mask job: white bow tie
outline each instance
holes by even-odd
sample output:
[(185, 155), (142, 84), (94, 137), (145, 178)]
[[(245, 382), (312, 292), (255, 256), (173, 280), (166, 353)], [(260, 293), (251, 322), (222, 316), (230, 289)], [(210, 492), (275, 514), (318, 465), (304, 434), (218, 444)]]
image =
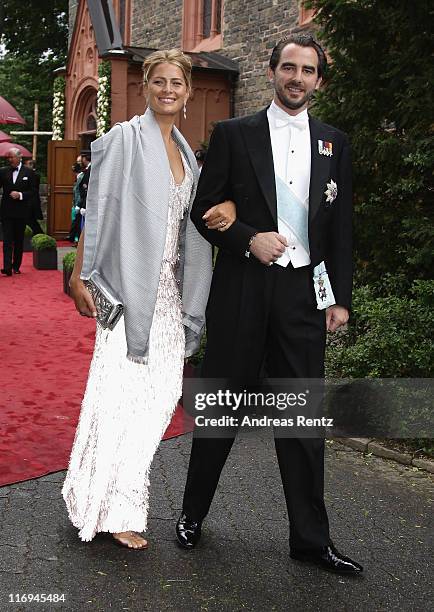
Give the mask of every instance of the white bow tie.
[(297, 129), (302, 130), (306, 129), (308, 125), (308, 116), (305, 114), (302, 114), (294, 116), (289, 115), (285, 118), (275, 117), (275, 127), (277, 128), (289, 126), (289, 127), (293, 127)]

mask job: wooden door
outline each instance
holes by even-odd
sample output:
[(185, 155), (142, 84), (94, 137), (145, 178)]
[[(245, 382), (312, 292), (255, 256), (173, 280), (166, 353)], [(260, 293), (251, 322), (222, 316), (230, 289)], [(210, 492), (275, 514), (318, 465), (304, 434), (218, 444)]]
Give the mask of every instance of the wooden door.
[(80, 152), (80, 141), (72, 140), (60, 140), (56, 141), (49, 141), (48, 146), (48, 194), (47, 217), (47, 233), (59, 240), (65, 239), (69, 233), (71, 224), (72, 188), (75, 178), (71, 168)]
[(183, 119), (182, 112), (180, 115), (179, 127), (182, 133), (189, 143), (193, 150), (200, 149), (203, 142), (208, 142), (213, 129), (216, 122), (226, 119), (231, 118), (231, 90), (232, 86), (228, 78), (225, 74), (217, 74), (198, 71), (193, 73), (193, 94), (187, 104), (187, 118)]

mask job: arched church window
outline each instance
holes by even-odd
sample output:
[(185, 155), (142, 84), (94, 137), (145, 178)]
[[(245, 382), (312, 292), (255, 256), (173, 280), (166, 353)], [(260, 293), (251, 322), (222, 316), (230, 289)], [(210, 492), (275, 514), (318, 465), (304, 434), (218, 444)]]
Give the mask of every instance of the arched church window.
[(223, 8), (223, 4), (222, 0), (184, 0), (183, 19), (183, 48), (188, 51), (213, 50), (221, 48), (222, 14)]

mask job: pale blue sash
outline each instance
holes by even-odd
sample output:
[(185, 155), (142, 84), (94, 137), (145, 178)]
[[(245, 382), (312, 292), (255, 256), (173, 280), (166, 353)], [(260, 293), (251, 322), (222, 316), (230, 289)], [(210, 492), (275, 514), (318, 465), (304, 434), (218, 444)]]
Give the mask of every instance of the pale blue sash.
[[(310, 254), (308, 235), (308, 211), (301, 200), (294, 193), (285, 182), (276, 175), (275, 180), (276, 186), (277, 206), (278, 218), (288, 226), (308, 254)], [(318, 309), (322, 310), (336, 303), (324, 261), (322, 262), (313, 268), (313, 272), (314, 288)]]
[(283, 180), (276, 175), (275, 180), (276, 185), (277, 207), (278, 217), (288, 226), (304, 249), (309, 255), (308, 226), (308, 211), (301, 200), (294, 193)]

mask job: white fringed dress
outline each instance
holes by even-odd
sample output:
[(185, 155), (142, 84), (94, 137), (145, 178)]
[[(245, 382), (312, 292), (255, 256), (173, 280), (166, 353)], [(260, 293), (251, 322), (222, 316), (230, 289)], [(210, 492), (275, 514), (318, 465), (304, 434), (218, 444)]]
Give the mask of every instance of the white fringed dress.
[(194, 177), (187, 162), (183, 159), (185, 174), (182, 184), (177, 186), (171, 174), (167, 234), (156, 303), (149, 339), (148, 365), (134, 363), (126, 359), (127, 350), (123, 317), (113, 331), (104, 331), (97, 325), (95, 347), (68, 470), (62, 491), (71, 522), (79, 529), (79, 537), (84, 541), (89, 541), (99, 532), (146, 531), (149, 502), (149, 473), (154, 454), (169, 423), (181, 393), (185, 345), (185, 338), (181, 310), (181, 302), (174, 271), (178, 256), (178, 238), (181, 220), (188, 208)]

